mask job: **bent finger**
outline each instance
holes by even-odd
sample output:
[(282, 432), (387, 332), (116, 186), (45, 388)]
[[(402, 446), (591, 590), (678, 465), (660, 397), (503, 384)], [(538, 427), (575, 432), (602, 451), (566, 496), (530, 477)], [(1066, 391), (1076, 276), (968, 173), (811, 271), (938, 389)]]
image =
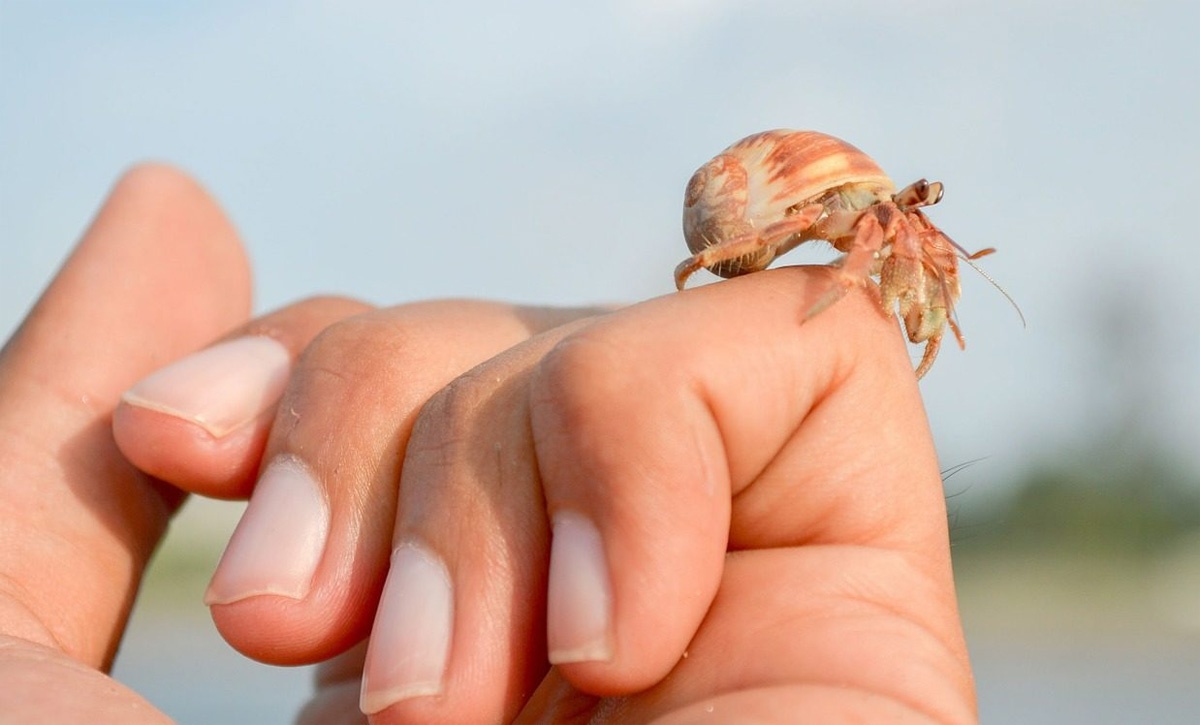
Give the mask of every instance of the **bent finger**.
[(720, 580), (728, 531), (732, 548), (784, 546), (818, 542), (913, 546), (935, 558), (930, 569), (948, 576), (948, 558), (936, 555), (936, 543), (945, 526), (936, 460), (902, 339), (868, 290), (855, 291), (821, 314), (805, 322), (802, 315), (828, 288), (829, 269), (785, 268), (657, 299), (603, 319), (559, 344), (540, 367), (531, 394), (531, 425), (547, 508), (555, 523), (547, 605), (549, 650), (565, 676), (580, 689), (595, 694), (631, 693), (651, 686), (675, 666), (708, 609)]
[[(392, 565), (367, 657), (363, 704), (377, 722), (490, 720), (510, 717), (548, 657), (588, 692), (607, 694), (641, 690), (666, 675), (696, 630), (720, 581), (733, 492), (741, 492), (780, 450), (816, 401), (838, 386), (857, 355), (885, 347), (880, 359), (911, 386), (912, 376), (894, 329), (863, 294), (821, 323), (805, 324), (804, 342), (793, 342), (810, 299), (824, 292), (822, 271), (795, 271), (722, 288), (653, 300), (570, 330), (554, 330), (476, 368), (436, 396), (423, 410), (405, 461)], [(719, 383), (748, 397), (748, 405), (764, 419), (748, 422), (715, 408), (707, 388)], [(738, 319), (746, 307), (757, 309), (769, 303), (779, 308), (749, 321)], [(738, 333), (713, 341), (697, 333), (738, 326)], [(763, 375), (761, 390), (738, 384), (741, 374)]]
[(529, 429), (528, 392), (532, 370), (550, 347), (589, 319), (547, 331), (477, 366), (438, 392), (422, 409), (406, 450), (386, 583), (374, 622), (365, 666), (361, 706), (377, 722), (510, 722), (546, 670), (543, 620), (548, 530)]
[(219, 630), (231, 644), (249, 656), (277, 664), (312, 662), (330, 657), (366, 637), (386, 570), (396, 508), (397, 484), (409, 435), (417, 415), (432, 395), (465, 370), (563, 320), (594, 314), (595, 310), (550, 310), (474, 301), (454, 300), (414, 304), (364, 313), (336, 323), (317, 336), (301, 356), (282, 399), (264, 455), (264, 469), (206, 594)]
[(334, 297), (319, 297), (298, 302), (242, 325), (210, 346), (159, 369), (124, 392), (113, 418), (113, 436), (125, 457), (143, 471), (184, 490), (211, 497), (235, 499), (249, 497), (275, 413), (296, 358), (319, 332), (338, 321), (371, 308), (356, 300)]

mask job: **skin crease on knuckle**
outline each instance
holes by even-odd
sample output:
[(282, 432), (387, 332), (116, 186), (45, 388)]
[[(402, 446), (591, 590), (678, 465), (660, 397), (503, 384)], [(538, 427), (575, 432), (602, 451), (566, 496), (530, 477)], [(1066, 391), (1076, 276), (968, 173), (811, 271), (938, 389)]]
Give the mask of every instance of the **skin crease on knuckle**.
[[(543, 363), (545, 352), (573, 333), (594, 324), (594, 317), (570, 318), (570, 319), (530, 338), (460, 374), (429, 399), (417, 417), (405, 455), (405, 461), (420, 459), (422, 465), (439, 462), (445, 467), (450, 467), (470, 455), (463, 453), (484, 439), (493, 439), (508, 432), (502, 427), (493, 432), (487, 427), (502, 419), (519, 431), (529, 427), (525, 396), (531, 372)], [(556, 324), (558, 315), (553, 312), (534, 311), (547, 324)], [(494, 468), (478, 472), (477, 480), (496, 479), (500, 472)], [(490, 455), (489, 463), (496, 462)]]
[[(304, 376), (289, 391), (295, 401), (333, 400), (391, 422), (396, 446), (402, 450), (418, 412), (436, 390), (502, 348), (527, 338), (529, 329), (520, 309), (504, 305), (454, 300), (447, 300), (378, 310), (351, 317), (326, 329), (315, 339), (299, 360), (297, 376)], [(474, 333), (487, 326), (490, 337), (476, 342)], [(373, 440), (382, 437), (377, 430), (364, 434)], [(471, 344), (461, 344), (459, 339), (472, 340)], [(329, 417), (322, 412), (318, 420)]]

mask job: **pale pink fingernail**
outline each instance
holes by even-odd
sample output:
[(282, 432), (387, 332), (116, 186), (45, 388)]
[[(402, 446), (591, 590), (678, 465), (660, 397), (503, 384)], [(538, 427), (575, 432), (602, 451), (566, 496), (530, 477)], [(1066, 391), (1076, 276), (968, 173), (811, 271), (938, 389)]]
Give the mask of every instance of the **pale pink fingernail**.
[(449, 653), (453, 621), (453, 588), (447, 568), (435, 554), (417, 543), (405, 543), (395, 549), (371, 634), (364, 669), (360, 706), (364, 714), (375, 714), (400, 701), (414, 697), (435, 695), (441, 692)]
[(547, 636), (550, 662), (554, 664), (609, 660), (612, 656), (611, 629), (611, 590), (603, 542), (597, 529), (585, 516), (569, 511), (562, 511), (554, 516), (548, 582), (547, 619)]
[(247, 508), (233, 534), (205, 595), (205, 604), (226, 604), (265, 594), (282, 596), (298, 600), (307, 595), (327, 539), (330, 518), (326, 499), (306, 466), (293, 456), (281, 456), (272, 461), (258, 481)]
[(282, 344), (272, 338), (253, 336), (239, 338), (218, 344), (193, 354), (161, 369), (135, 384), (121, 397), (125, 403), (171, 415), (197, 424), (218, 439), (255, 418), (277, 402), (283, 391), (290, 372), (291, 356)]

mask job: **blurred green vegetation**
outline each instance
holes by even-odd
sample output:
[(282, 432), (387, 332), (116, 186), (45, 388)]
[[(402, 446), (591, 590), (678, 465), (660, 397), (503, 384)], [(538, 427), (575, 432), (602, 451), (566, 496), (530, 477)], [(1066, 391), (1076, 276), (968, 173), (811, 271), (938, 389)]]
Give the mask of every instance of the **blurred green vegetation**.
[(1059, 451), (1054, 458), (1032, 464), (1004, 503), (973, 509), (968, 505), (971, 489), (955, 490), (953, 475), (947, 482), (953, 557), (960, 605), (969, 635), (1024, 637), (1200, 636), (1200, 474), (1167, 452), (1133, 436), (1109, 437), (1082, 451)]
[(1102, 554), (1152, 556), (1163, 553), (1188, 534), (1200, 529), (1200, 474), (1161, 453), (1117, 458), (1107, 448), (1055, 463), (1039, 462), (1029, 468), (1008, 503), (979, 513), (968, 522), (956, 514), (955, 493), (949, 495), (954, 552), (973, 555), (1021, 551), (1073, 551), (1082, 554)]
[(138, 604), (139, 609), (178, 612), (186, 610), (205, 611), (202, 602), (204, 591), (245, 504), (209, 500), (191, 496), (172, 524), (168, 535), (154, 555), (142, 583)]

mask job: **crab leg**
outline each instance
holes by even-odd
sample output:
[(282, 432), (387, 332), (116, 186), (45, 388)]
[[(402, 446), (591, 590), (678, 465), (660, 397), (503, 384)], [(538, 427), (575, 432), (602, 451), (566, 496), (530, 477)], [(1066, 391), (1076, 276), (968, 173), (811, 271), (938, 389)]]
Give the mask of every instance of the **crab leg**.
[(806, 321), (837, 302), (853, 287), (861, 284), (869, 278), (877, 254), (884, 242), (884, 230), (878, 218), (872, 213), (864, 213), (854, 225), (855, 235), (849, 251), (841, 261), (834, 281), (831, 286), (805, 314)]
[[(778, 247), (790, 238), (808, 231), (826, 210), (823, 204), (812, 204), (801, 209), (781, 221), (768, 225), (760, 231), (744, 235), (712, 245), (695, 254), (678, 265), (675, 271), (675, 281), (678, 289), (682, 290), (689, 276), (701, 268), (711, 268), (724, 262), (753, 254), (767, 247)], [(760, 267), (744, 270), (750, 272), (765, 268), (776, 256), (791, 249), (795, 243), (785, 248), (777, 249)]]
[(932, 366), (937, 356), (940, 347), (942, 335), (934, 335), (927, 340), (922, 357), (915, 372), (917, 379), (921, 379)]

